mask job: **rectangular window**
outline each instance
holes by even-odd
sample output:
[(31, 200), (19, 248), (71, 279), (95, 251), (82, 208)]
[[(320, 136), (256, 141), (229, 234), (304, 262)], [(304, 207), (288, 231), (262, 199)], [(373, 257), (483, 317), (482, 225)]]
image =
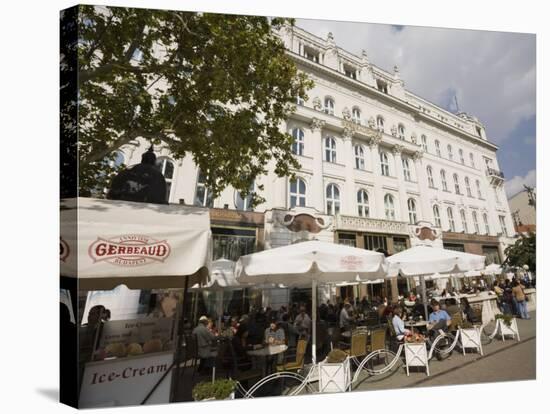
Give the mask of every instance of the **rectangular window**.
[(384, 235), (365, 234), (364, 237), (365, 249), (373, 251), (375, 251), (378, 249), (382, 249), (387, 252), (387, 240), (385, 235)]
[(503, 235), (508, 236), (508, 233), (506, 225), (506, 220), (505, 216), (499, 216), (499, 219)]
[(397, 253), (403, 251), (407, 249), (407, 240), (406, 238), (398, 237), (393, 237), (393, 243), (394, 253)]
[(497, 246), (482, 246), (482, 250), (483, 254), (486, 258), (486, 265), (493, 264), (493, 263), (497, 264), (501, 264), (501, 259), (499, 254), (499, 250)]
[(465, 252), (465, 249), (463, 244), (456, 244), (448, 243), (444, 243), (443, 245), (444, 249), (462, 252)]
[(339, 244), (346, 245), (352, 247), (356, 247), (356, 238), (355, 234), (345, 233), (338, 233), (338, 242)]
[(240, 256), (250, 254), (255, 251), (256, 231), (252, 230), (228, 228), (220, 228), (212, 227), (213, 253), (213, 261), (222, 258), (234, 261), (238, 260)]

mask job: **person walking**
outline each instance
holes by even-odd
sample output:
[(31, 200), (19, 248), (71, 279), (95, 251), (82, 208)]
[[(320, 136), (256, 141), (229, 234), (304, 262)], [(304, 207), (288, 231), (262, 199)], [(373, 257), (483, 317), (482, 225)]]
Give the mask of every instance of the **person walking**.
[(512, 294), (514, 298), (517, 305), (517, 310), (521, 319), (531, 319), (527, 311), (526, 304), (526, 296), (524, 291), (524, 287), (518, 280), (514, 280), (512, 287)]

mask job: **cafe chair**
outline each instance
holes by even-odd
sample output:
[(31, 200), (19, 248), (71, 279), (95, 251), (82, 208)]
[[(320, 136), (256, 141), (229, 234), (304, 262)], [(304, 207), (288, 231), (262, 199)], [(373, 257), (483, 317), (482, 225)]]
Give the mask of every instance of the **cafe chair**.
[(379, 328), (371, 331), (370, 341), (367, 345), (367, 352), (370, 353), (377, 350), (385, 349), (386, 345), (386, 328)]
[(307, 341), (304, 339), (299, 339), (296, 348), (295, 353), (291, 353), (287, 352), (284, 356), (284, 362), (276, 367), (278, 372), (285, 371), (298, 371), (302, 369), (304, 365), (304, 362), (307, 345)]
[(462, 312), (456, 312), (451, 315), (451, 324), (449, 327), (449, 331), (454, 332), (456, 332), (459, 328), (463, 326), (464, 323), (462, 315)]
[(368, 331), (364, 329), (357, 329), (352, 332), (350, 348), (343, 351), (349, 356), (357, 361), (357, 358), (365, 356), (367, 353), (367, 349)]

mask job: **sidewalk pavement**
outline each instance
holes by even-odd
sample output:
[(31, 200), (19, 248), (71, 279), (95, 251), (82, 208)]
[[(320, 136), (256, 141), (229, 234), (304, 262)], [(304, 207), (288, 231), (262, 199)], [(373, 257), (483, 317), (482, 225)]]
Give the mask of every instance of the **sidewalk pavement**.
[[(438, 361), (435, 357), (429, 362), (430, 376), (428, 377), (423, 369), (412, 371), (407, 378), (404, 364), (390, 375), (386, 375), (377, 377), (371, 376), (361, 382), (353, 391), (395, 389), (407, 387), (469, 383), (505, 381), (510, 381), (524, 379), (535, 379), (536, 368), (526, 374), (524, 370), (515, 369), (513, 364), (501, 364), (498, 370), (491, 369), (488, 373), (485, 366), (495, 359), (499, 354), (503, 357), (513, 354), (517, 364), (525, 364), (530, 367), (536, 367), (536, 312), (531, 312), (531, 320), (518, 320), (518, 327), (520, 335), (520, 342), (508, 336), (504, 342), (498, 336), (493, 339), (491, 343), (483, 347), (484, 357), (477, 353), (469, 353), (465, 355), (455, 350), (450, 357), (442, 361)], [(467, 367), (471, 378), (462, 374), (453, 376), (449, 374)], [(528, 375), (532, 371), (532, 378)], [(519, 352), (513, 352), (515, 348)]]

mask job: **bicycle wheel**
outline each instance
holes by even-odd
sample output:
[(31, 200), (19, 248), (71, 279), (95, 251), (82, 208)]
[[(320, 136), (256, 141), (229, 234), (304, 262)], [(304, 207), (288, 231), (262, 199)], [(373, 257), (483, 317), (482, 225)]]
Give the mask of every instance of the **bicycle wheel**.
[(434, 347), (432, 356), (435, 356), (439, 360), (443, 360), (449, 357), (454, 349), (453, 345), (455, 337), (451, 333), (447, 333), (439, 336), (434, 340), (433, 347)]

